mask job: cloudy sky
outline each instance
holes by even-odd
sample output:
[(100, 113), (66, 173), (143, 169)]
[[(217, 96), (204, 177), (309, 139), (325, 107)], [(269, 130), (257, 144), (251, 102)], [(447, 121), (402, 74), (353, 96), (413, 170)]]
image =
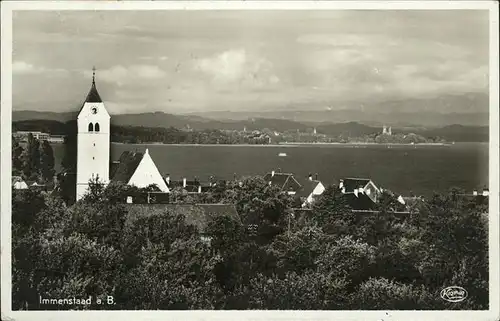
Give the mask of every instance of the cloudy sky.
[(97, 67), (96, 80), (98, 89), (110, 112), (115, 114), (154, 111), (177, 113), (226, 110), (241, 111), (282, 109), (290, 105), (300, 105), (315, 109), (332, 108), (344, 101), (378, 101), (427, 97), (454, 94), (488, 92), (488, 13), (483, 11), (331, 11), (140, 11), (18, 12), (14, 14), (13, 39), (13, 110), (69, 111), (78, 109), (90, 88), (93, 66)]

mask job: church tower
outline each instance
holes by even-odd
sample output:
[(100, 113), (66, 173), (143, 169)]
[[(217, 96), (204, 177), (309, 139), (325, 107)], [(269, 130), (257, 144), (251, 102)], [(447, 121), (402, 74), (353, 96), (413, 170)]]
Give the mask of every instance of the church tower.
[(76, 195), (77, 200), (81, 199), (87, 191), (89, 180), (98, 178), (100, 182), (107, 184), (109, 180), (110, 148), (110, 116), (106, 109), (96, 88), (95, 79), (95, 68), (93, 68), (93, 73), (92, 84), (89, 92), (77, 117), (77, 160)]

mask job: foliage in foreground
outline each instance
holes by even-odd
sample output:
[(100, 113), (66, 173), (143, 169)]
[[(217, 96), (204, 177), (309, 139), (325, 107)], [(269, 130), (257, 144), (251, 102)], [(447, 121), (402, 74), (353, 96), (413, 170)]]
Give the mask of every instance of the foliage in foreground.
[[(457, 191), (435, 196), (419, 206), (419, 213), (401, 216), (383, 212), (377, 215), (351, 214), (335, 188), (329, 188), (315, 204), (309, 219), (291, 218), (291, 199), (258, 178), (249, 178), (212, 197), (236, 204), (243, 225), (223, 216), (216, 219), (203, 232), (185, 222), (184, 217), (171, 213), (130, 218), (125, 205), (120, 203), (121, 187), (112, 185), (102, 190), (95, 189), (84, 199), (69, 207), (57, 196), (26, 191), (13, 191), (13, 309), (338, 309), (488, 309), (488, 262), (486, 206), (459, 196)], [(113, 305), (39, 305), (40, 296), (44, 298), (104, 298), (113, 296)], [(460, 303), (450, 303), (440, 299), (439, 292), (451, 284), (468, 289), (469, 297)], [(210, 244), (202, 236), (212, 236)]]

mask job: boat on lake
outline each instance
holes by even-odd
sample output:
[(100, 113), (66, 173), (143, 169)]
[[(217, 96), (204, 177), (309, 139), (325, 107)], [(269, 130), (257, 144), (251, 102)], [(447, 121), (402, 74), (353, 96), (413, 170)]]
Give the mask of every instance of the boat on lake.
[(277, 155), (280, 157), (285, 157), (288, 155), (286, 153), (282, 152)]

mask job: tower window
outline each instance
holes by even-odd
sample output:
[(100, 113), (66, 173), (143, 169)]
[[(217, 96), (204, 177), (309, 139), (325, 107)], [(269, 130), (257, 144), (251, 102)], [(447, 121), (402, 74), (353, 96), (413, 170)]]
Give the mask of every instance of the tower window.
[(93, 160), (95, 160), (95, 157), (93, 157)]
[(92, 123), (89, 123), (88, 127), (88, 131), (91, 132), (93, 132), (94, 131), (94, 127)]
[(99, 123), (96, 123), (95, 126), (95, 131), (98, 132), (100, 131), (100, 128)]

